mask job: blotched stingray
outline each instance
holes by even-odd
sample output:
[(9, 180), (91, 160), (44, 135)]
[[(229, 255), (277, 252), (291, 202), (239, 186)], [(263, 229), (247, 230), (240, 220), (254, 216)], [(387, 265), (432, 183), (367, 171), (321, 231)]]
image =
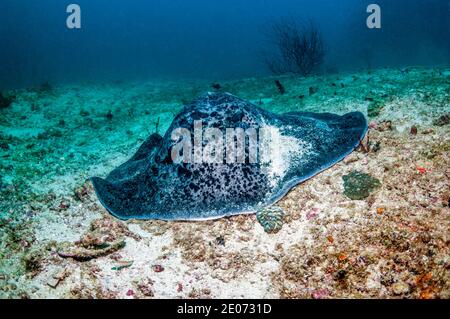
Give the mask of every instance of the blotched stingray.
[(188, 105), (177, 115), (164, 137), (154, 134), (149, 137), (130, 160), (111, 172), (105, 180), (94, 176), (92, 181), (99, 200), (110, 213), (120, 219), (201, 220), (254, 212), (281, 199), (290, 189), (333, 165), (352, 152), (360, 143), (367, 131), (367, 121), (362, 113), (354, 112), (341, 116), (328, 113), (321, 114), (302, 112), (295, 112), (279, 115), (269, 112), (230, 94), (218, 93), (207, 93)]

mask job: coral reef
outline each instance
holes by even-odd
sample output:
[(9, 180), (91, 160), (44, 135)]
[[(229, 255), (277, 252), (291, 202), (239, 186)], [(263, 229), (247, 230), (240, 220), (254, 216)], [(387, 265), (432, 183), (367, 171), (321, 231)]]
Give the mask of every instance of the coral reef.
[(258, 221), (263, 227), (266, 233), (276, 233), (281, 230), (282, 226), (283, 226), (285, 214), (282, 208), (275, 206), (269, 206), (271, 207), (266, 207), (259, 210), (256, 215)]

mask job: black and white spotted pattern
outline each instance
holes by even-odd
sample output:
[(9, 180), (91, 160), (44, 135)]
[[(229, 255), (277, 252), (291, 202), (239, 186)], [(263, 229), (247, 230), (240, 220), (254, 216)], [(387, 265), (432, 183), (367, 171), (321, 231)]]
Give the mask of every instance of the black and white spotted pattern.
[[(367, 123), (363, 114), (356, 112), (341, 116), (330, 114), (301, 113), (273, 114), (232, 95), (224, 93), (207, 93), (185, 107), (181, 113), (177, 115), (164, 137), (154, 134), (147, 140), (130, 160), (116, 169), (105, 179), (94, 177), (92, 181), (99, 199), (111, 214), (121, 219), (197, 220), (218, 218), (231, 215), (256, 212), (259, 208), (276, 202), (294, 186), (331, 166), (354, 150), (367, 131)], [(208, 127), (216, 128), (225, 132), (226, 128), (254, 129), (270, 133), (268, 137), (258, 145), (268, 145), (269, 153), (265, 162), (247, 163), (174, 163), (171, 157), (171, 150), (177, 142), (171, 139), (171, 132), (177, 128), (188, 129), (194, 137), (194, 121), (202, 121), (204, 130)]]

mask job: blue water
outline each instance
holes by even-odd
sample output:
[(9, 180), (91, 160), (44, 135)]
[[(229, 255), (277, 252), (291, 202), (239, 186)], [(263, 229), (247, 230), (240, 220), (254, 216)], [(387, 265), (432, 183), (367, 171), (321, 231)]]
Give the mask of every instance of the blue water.
[[(272, 21), (288, 17), (298, 20), (312, 19), (320, 26), (326, 42), (327, 52), (325, 66), (329, 69), (339, 70), (391, 66), (414, 65), (448, 65), (450, 60), (450, 39), (449, 0), (323, 0), (312, 1), (302, 0), (71, 0), (1, 0), (0, 5), (0, 89), (32, 86), (47, 81), (58, 83), (85, 81), (126, 80), (149, 78), (203, 78), (213, 80), (236, 78), (268, 74), (268, 70), (262, 60), (261, 53), (267, 46), (262, 30)], [(82, 30), (69, 30), (66, 26), (66, 6), (72, 2), (81, 5)], [(380, 5), (382, 12), (382, 29), (371, 30), (366, 27), (366, 6), (374, 2)]]

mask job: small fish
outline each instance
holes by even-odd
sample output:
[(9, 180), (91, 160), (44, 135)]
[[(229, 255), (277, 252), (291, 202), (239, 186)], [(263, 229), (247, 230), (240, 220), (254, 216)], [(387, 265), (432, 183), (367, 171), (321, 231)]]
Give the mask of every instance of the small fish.
[(113, 270), (119, 271), (120, 270), (131, 267), (132, 266), (134, 262), (132, 261), (122, 261), (118, 263), (119, 264), (111, 268)]

